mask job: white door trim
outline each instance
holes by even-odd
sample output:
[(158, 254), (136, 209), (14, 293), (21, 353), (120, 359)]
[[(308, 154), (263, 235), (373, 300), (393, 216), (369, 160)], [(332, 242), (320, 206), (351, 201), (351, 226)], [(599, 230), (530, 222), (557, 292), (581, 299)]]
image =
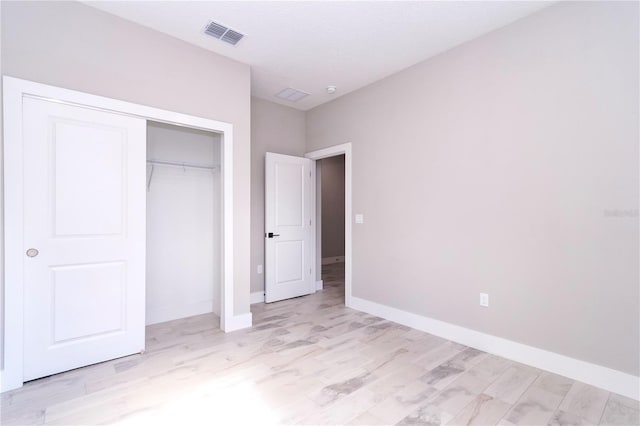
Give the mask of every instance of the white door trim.
[(1, 375), (0, 392), (17, 388), (23, 385), (23, 310), (23, 196), (22, 101), (24, 97), (33, 97), (138, 117), (161, 122), (222, 133), (223, 224), (222, 301), (220, 323), (223, 330), (227, 332), (246, 327), (247, 319), (246, 314), (235, 318), (233, 310), (233, 158), (233, 128), (232, 124), (165, 110), (10, 77), (3, 76), (4, 144), (4, 307), (4, 368)]
[[(352, 148), (351, 143), (346, 143), (306, 153), (305, 157), (315, 160), (331, 157), (344, 154), (345, 156), (345, 305), (352, 308), (352, 219)], [(319, 256), (316, 252), (315, 257)], [(314, 248), (316, 246), (314, 241)]]

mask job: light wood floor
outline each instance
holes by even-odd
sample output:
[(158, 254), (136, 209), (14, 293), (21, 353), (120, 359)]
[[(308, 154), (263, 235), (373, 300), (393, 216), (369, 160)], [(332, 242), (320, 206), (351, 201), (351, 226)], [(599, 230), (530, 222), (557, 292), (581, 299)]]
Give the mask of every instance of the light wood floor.
[(640, 421), (638, 402), (562, 377), (501, 358), (344, 307), (343, 264), (326, 267), (324, 291), (305, 297), (277, 303), (252, 305), (254, 328), (229, 334), (220, 333), (215, 316), (206, 315), (150, 326), (147, 330), (147, 352), (30, 382), (21, 389), (1, 394), (2, 424), (125, 424), (146, 425), (237, 424), (248, 425), (287, 424), (490, 424), (561, 425), (598, 424), (639, 425)]

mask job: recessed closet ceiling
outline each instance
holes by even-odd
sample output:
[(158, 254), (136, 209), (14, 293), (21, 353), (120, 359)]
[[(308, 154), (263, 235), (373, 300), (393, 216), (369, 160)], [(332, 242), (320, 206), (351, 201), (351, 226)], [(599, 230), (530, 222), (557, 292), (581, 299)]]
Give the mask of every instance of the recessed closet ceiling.
[[(405, 2), (401, 1), (375, 2), (264, 2), (204, 1), (200, 2), (172, 1), (105, 1), (86, 4), (252, 66), (252, 92), (255, 96), (303, 110), (307, 110), (371, 83), (453, 47), (542, 9), (553, 2), (524, 1)], [(235, 47), (204, 34), (203, 29), (213, 20), (246, 35)], [(289, 87), (311, 94), (296, 103), (278, 99), (273, 95)], [(338, 86), (335, 94), (328, 94), (325, 88), (330, 85)]]

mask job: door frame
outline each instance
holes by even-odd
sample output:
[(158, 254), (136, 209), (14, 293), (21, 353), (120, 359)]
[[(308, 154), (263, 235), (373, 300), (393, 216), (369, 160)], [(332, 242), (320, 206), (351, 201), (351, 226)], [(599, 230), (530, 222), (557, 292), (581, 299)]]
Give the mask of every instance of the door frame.
[(4, 171), (4, 252), (1, 259), (4, 263), (3, 332), (3, 367), (0, 378), (0, 392), (22, 387), (23, 383), (23, 288), (24, 284), (23, 267), (24, 257), (23, 224), (23, 158), (22, 135), (23, 111), (22, 104), (23, 98), (28, 97), (121, 114), (164, 123), (221, 133), (222, 145), (222, 186), (223, 200), (222, 217), (223, 227), (220, 328), (226, 332), (245, 327), (244, 315), (234, 317), (233, 302), (234, 281), (233, 272), (233, 124), (213, 120), (57, 87), (3, 75)]
[[(345, 154), (345, 306), (352, 307), (352, 223), (352, 143), (345, 143), (306, 153), (304, 157), (315, 160), (331, 157)], [(317, 252), (317, 241), (314, 241), (314, 247), (316, 251), (313, 256), (316, 260), (315, 265), (319, 264), (318, 259), (321, 254)], [(314, 197), (313, 215), (316, 216), (313, 223), (318, 224), (317, 211), (315, 204), (317, 197)], [(316, 233), (314, 240), (317, 238)], [(313, 188), (317, 188), (315, 184)]]

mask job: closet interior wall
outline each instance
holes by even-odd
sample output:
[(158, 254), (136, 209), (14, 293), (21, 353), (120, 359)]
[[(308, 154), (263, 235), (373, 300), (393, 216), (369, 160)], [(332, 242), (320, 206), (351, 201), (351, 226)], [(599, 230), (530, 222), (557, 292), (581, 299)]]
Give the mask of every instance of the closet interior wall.
[[(221, 139), (219, 134), (153, 122), (147, 122), (147, 258), (146, 325), (212, 312), (220, 316), (221, 254), (222, 228), (221, 218), (222, 194), (220, 169), (221, 161)], [(196, 164), (204, 167), (189, 167)]]

